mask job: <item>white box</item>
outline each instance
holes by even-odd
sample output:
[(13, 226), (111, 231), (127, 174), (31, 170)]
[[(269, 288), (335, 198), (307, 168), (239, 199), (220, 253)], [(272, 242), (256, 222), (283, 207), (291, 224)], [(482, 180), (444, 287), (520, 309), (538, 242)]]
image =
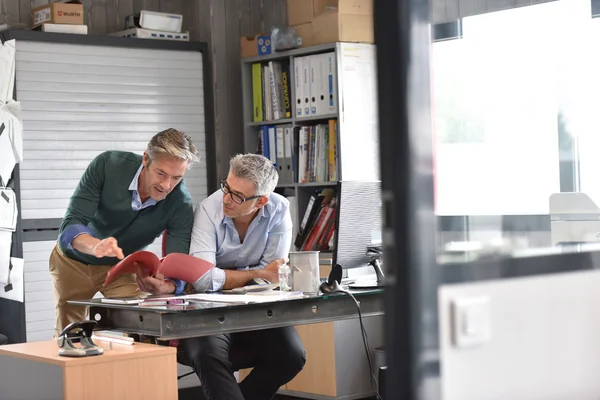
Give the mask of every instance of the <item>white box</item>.
[(73, 34), (77, 34), (88, 35), (88, 25), (78, 25), (62, 24), (58, 24), (44, 23), (41, 27), (43, 32), (66, 33)]
[(189, 41), (189, 32), (174, 33), (170, 32), (159, 31), (140, 28), (133, 28), (129, 29), (110, 34), (110, 36), (115, 36), (132, 38), (147, 39), (167, 40), (180, 41)]
[(140, 13), (140, 27), (147, 29), (169, 32), (181, 32), (182, 26), (182, 20), (183, 16), (179, 14), (174, 14), (157, 12), (142, 10)]

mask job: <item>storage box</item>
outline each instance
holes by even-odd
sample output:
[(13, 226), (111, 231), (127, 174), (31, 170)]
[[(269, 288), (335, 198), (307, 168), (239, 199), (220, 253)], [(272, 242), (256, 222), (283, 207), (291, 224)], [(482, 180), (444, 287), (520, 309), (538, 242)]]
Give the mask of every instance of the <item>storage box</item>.
[(182, 26), (182, 20), (183, 16), (180, 14), (174, 14), (157, 12), (142, 10), (140, 13), (139, 23), (141, 28), (177, 33), (181, 32)]
[(74, 0), (67, 2), (57, 2), (38, 7), (32, 10), (32, 29), (45, 23), (79, 25), (83, 25), (84, 21), (84, 17), (83, 6), (79, 0)]
[[(325, 2), (324, 8), (321, 12), (325, 11), (336, 10), (342, 14), (358, 14), (373, 15), (373, 0), (324, 0)], [(315, 14), (315, 16), (319, 15), (320, 14)]]
[(332, 0), (287, 0), (288, 26), (295, 26), (311, 22), (313, 18), (323, 12), (328, 2)]
[(313, 31), (312, 39), (315, 45), (336, 42), (351, 42), (374, 43), (374, 32), (373, 15), (367, 14), (347, 14), (336, 11), (327, 11), (314, 18), (312, 23)]
[(146, 29), (142, 28), (132, 28), (129, 29), (110, 34), (109, 36), (113, 36), (133, 38), (144, 39), (170, 40), (177, 41), (189, 41), (189, 32), (174, 33), (170, 32), (159, 31)]
[(62, 33), (75, 34), (88, 35), (88, 25), (57, 24), (53, 24), (45, 23), (41, 25), (41, 31), (45, 32)]
[(266, 35), (257, 35), (254, 37), (248, 37), (244, 36), (240, 38), (241, 58), (253, 57), (254, 56), (271, 54), (272, 49), (271, 44), (271, 40), (270, 36)]

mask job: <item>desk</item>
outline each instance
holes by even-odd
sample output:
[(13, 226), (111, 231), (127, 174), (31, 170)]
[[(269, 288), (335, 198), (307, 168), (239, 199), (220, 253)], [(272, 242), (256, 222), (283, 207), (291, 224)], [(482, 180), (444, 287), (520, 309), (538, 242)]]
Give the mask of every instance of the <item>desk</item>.
[(95, 343), (106, 349), (102, 355), (79, 358), (73, 358), (58, 356), (58, 347), (56, 341), (34, 342), (0, 346), (0, 398), (14, 400), (94, 400), (117, 399), (138, 400), (147, 399), (178, 400), (176, 372), (176, 348), (138, 343), (134, 345), (123, 345), (113, 344), (111, 350), (109, 343), (99, 341)]
[[(98, 321), (97, 328), (118, 330), (152, 336), (162, 340), (178, 339), (223, 333), (230, 333), (295, 325), (307, 351), (307, 364), (302, 372), (279, 393), (314, 399), (359, 399), (372, 395), (369, 376), (360, 329), (357, 319), (358, 315), (354, 301), (344, 294), (333, 294), (257, 304), (235, 304), (200, 302), (184, 306), (141, 307), (137, 306), (103, 303), (98, 299), (69, 302), (90, 307), (90, 318)], [(372, 349), (383, 345), (382, 325), (383, 305), (383, 289), (350, 291), (361, 304), (361, 311)]]
[[(100, 299), (95, 299), (69, 302), (69, 303), (90, 306), (90, 319), (97, 320), (97, 329), (110, 329), (153, 336), (161, 340), (181, 339), (223, 333), (231, 333), (287, 326), (309, 324), (358, 318), (355, 302), (344, 294), (335, 294), (331, 295), (314, 295), (299, 299), (253, 304), (234, 304), (207, 302), (191, 302), (186, 306), (172, 306), (140, 307), (136, 305), (129, 305), (102, 303)], [(383, 289), (371, 290), (351, 291), (360, 303), (363, 317), (383, 315)]]

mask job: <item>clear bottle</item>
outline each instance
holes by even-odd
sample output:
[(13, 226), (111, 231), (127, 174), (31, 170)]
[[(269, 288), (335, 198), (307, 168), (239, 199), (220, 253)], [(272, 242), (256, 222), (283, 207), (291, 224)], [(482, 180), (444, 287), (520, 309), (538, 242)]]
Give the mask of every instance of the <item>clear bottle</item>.
[(279, 266), (278, 271), (278, 276), (280, 287), (280, 291), (291, 291), (292, 289), (291, 275), (291, 271), (290, 267), (286, 264), (283, 264)]

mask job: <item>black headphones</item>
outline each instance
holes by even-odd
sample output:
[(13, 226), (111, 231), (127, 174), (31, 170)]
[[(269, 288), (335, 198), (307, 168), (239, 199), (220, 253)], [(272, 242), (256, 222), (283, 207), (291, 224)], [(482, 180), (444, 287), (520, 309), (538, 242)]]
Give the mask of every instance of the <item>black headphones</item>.
[(322, 283), (319, 288), (323, 294), (327, 294), (334, 293), (342, 291), (341, 285), (342, 273), (342, 268), (340, 264), (335, 264), (332, 268), (327, 281)]

